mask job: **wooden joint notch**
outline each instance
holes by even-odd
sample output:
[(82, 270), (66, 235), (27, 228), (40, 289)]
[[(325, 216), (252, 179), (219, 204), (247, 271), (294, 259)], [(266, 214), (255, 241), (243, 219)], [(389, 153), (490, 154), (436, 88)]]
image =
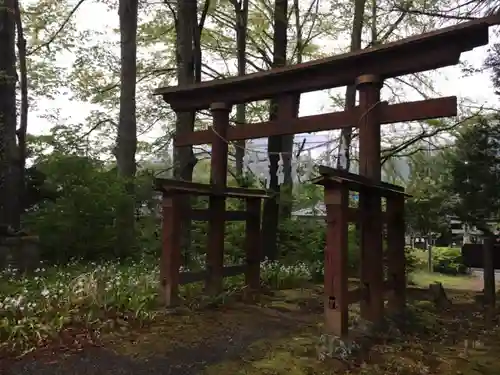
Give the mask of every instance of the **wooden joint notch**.
[(381, 87), (383, 83), (383, 81), (379, 76), (372, 74), (363, 74), (365, 75), (358, 76), (355, 81), (356, 86), (366, 85), (368, 84), (375, 85), (379, 87)]
[(333, 310), (338, 309), (339, 306), (338, 305), (337, 300), (335, 296), (329, 296), (328, 299), (328, 308)]
[(349, 202), (348, 201), (347, 199), (348, 191), (345, 187), (340, 186), (341, 187), (333, 188), (325, 188), (324, 195), (324, 201), (325, 205), (333, 205), (335, 206), (342, 205)]
[(172, 195), (164, 194), (163, 193), (162, 202), (162, 207), (166, 209), (170, 209), (173, 207), (174, 203), (174, 198)]

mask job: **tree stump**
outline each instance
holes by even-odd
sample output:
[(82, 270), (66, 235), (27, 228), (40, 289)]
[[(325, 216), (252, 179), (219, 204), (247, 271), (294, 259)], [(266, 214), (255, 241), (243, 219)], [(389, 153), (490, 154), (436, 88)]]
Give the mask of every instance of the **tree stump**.
[(443, 308), (447, 308), (451, 307), (451, 302), (447, 296), (442, 284), (438, 282), (436, 282), (429, 285), (429, 290), (431, 297), (432, 301), (435, 305), (436, 307)]

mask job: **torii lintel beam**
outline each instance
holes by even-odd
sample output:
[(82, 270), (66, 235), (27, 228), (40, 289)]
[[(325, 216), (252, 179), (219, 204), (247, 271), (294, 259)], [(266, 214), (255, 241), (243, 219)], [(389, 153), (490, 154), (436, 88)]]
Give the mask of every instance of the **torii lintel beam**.
[(488, 32), (490, 25), (500, 24), (500, 16), (496, 15), (464, 23), (450, 27), (355, 52), (348, 53), (304, 63), (241, 76), (209, 81), (191, 85), (159, 88), (155, 91), (155, 95), (161, 95), (177, 112), (205, 109), (215, 102), (224, 102), (230, 104), (235, 104), (268, 99), (284, 94), (302, 93), (338, 87), (353, 84), (358, 76), (365, 74), (375, 74), (384, 79), (435, 69), (458, 64), (461, 53), (488, 43)]
[[(356, 127), (356, 122), (360, 117), (359, 106), (351, 110), (282, 120), (277, 120), (260, 123), (247, 124), (229, 128), (226, 137), (226, 141), (232, 141), (261, 138), (272, 136), (314, 132), (328, 130), (339, 129), (352, 126)], [(385, 103), (380, 103), (380, 120), (382, 124), (388, 124), (409, 121), (425, 120), (433, 118), (457, 116), (457, 100), (455, 96), (389, 105)], [(174, 144), (179, 147), (184, 146), (210, 144), (214, 139), (212, 130), (202, 130), (200, 131), (180, 133), (175, 135)]]

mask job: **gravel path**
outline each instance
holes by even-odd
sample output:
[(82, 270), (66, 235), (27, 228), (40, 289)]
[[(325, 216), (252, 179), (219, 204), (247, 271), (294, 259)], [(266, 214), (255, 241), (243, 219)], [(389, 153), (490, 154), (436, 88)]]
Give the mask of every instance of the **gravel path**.
[[(478, 278), (482, 280), (483, 278), (483, 269), (479, 268), (471, 268), (471, 273), (473, 276)], [(500, 270), (495, 270), (495, 277), (497, 281), (500, 281)]]
[(121, 355), (103, 347), (86, 348), (83, 352), (66, 356), (58, 355), (49, 361), (26, 358), (12, 364), (2, 370), (0, 362), (0, 375), (7, 375), (116, 375), (193, 375), (200, 374), (208, 366), (221, 362), (240, 358), (252, 343), (262, 339), (283, 336), (297, 328), (297, 321), (286, 317), (276, 318), (263, 318), (259, 315), (258, 321), (250, 322), (247, 326), (243, 325), (241, 330), (234, 330), (230, 332), (223, 332), (215, 338), (192, 347), (175, 349), (164, 355), (153, 355), (147, 358), (136, 358), (126, 355)]

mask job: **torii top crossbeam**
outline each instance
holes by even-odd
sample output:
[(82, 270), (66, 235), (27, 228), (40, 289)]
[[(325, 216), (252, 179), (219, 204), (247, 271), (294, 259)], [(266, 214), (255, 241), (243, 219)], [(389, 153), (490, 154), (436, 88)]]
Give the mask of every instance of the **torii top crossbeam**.
[(375, 74), (384, 79), (395, 77), (406, 74), (430, 70), (457, 64), (461, 53), (488, 43), (488, 31), (489, 27), (500, 23), (500, 16), (495, 15), (435, 31), (407, 38), (380, 46), (308, 62), (241, 76), (224, 79), (207, 81), (192, 85), (158, 88), (154, 95), (163, 95), (164, 100), (170, 104), (175, 111), (185, 111), (205, 109), (215, 102), (224, 102), (228, 104), (235, 104), (267, 99), (286, 93), (302, 93), (338, 87), (353, 84), (358, 76), (365, 74)]

